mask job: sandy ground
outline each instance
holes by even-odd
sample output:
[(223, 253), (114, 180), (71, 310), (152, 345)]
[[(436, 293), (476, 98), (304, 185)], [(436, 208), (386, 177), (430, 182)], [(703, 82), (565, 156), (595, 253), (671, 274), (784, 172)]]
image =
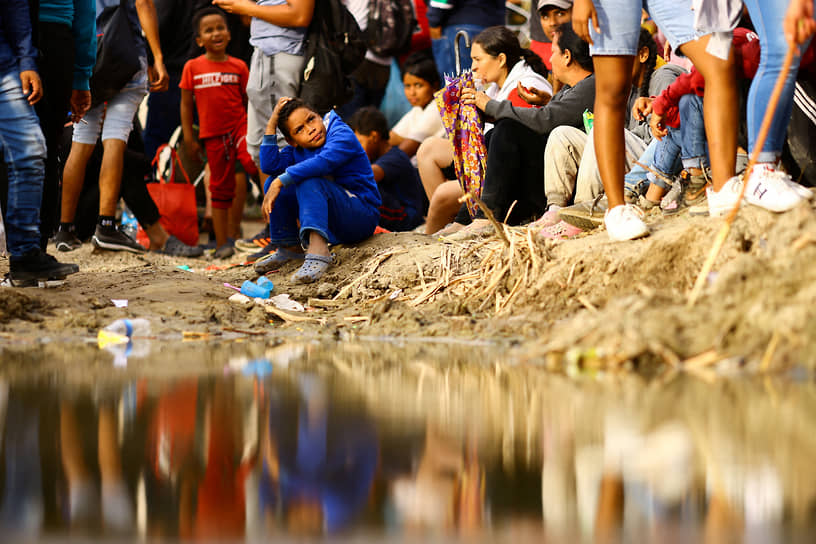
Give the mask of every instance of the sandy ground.
[[(413, 233), (380, 234), (355, 247), (334, 247), (339, 261), (318, 284), (299, 286), (288, 281), (297, 264), (289, 264), (269, 274), (277, 294), (286, 293), (307, 307), (306, 312), (277, 316), (258, 305), (243, 307), (226, 301), (235, 292), (223, 285), (256, 278), (251, 265), (208, 271), (214, 261), (94, 251), (90, 244), (58, 258), (79, 263), (82, 270), (59, 288), (0, 289), (0, 343), (31, 342), (44, 337), (66, 341), (95, 337), (97, 330), (120, 316), (149, 317), (155, 335), (171, 339), (195, 332), (213, 335), (319, 336), (341, 338), (360, 336), (448, 337), (499, 341), (526, 359), (569, 371), (571, 367), (676, 365), (694, 357), (688, 366), (702, 371), (765, 367), (777, 370), (796, 363), (816, 363), (816, 215), (811, 207), (804, 205), (781, 216), (750, 207), (743, 208), (709, 277), (704, 294), (693, 308), (686, 307), (688, 294), (722, 221), (705, 218), (648, 216), (653, 235), (635, 242), (615, 243), (601, 229), (564, 242), (536, 242), (522, 227), (508, 231), (514, 245), (506, 247), (493, 232), (488, 237), (438, 239)], [(128, 308), (116, 308), (111, 299), (128, 299)], [(2, 261), (0, 274), (7, 272), (7, 262)], [(230, 260), (240, 264), (243, 253)]]

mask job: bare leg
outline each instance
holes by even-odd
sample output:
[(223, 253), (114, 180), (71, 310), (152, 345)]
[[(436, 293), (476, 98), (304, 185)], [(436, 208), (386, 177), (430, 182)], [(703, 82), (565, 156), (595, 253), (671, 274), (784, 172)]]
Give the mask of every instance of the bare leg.
[(241, 226), (241, 222), (243, 218), (243, 213), (247, 195), (247, 190), (249, 181), (245, 173), (238, 173), (235, 177), (235, 193), (232, 205), (229, 211), (228, 222), (227, 236), (237, 240), (242, 237)]
[(453, 151), (449, 141), (442, 138), (427, 138), (420, 146), (417, 152), (417, 160), (420, 177), (427, 196), (430, 201), (438, 187), (446, 181), (442, 169), (450, 165), (453, 160)]
[(330, 253), (328, 245), (327, 240), (315, 231), (310, 231), (309, 243), (308, 250), (309, 253), (314, 254), (325, 256), (330, 256)]
[(75, 218), (76, 210), (84, 181), (85, 173), (87, 164), (94, 150), (95, 145), (73, 142), (71, 148), (69, 155), (64, 168), (62, 186), (61, 215), (61, 221), (66, 223), (73, 222)]
[(454, 219), (461, 205), (457, 200), (464, 194), (457, 181), (446, 181), (437, 187), (430, 199), (430, 203), (426, 223), (426, 234), (434, 234), (443, 228)]
[(120, 191), (126, 142), (118, 139), (108, 139), (103, 142), (103, 156), (99, 180), (100, 199), (99, 204), (99, 214), (106, 216), (114, 216), (116, 212), (116, 208), (120, 197)]
[(229, 209), (225, 208), (217, 208), (213, 207), (212, 212), (213, 230), (214, 228), (216, 239), (216, 246), (220, 248), (227, 243), (229, 223), (228, 214), (229, 216)]
[(150, 250), (159, 250), (163, 249), (169, 237), (169, 235), (159, 221), (158, 221), (144, 229), (150, 241)]
[(625, 147), (624, 142), (624, 130), (628, 98), (631, 88), (632, 56), (594, 56), (596, 84), (596, 96), (594, 110), (594, 141), (598, 167), (610, 209), (624, 204)]
[(623, 518), (624, 494), (623, 481), (619, 475), (609, 474), (604, 474), (601, 479), (595, 528), (595, 542), (610, 542), (617, 541), (616, 537), (621, 529)]
[(717, 192), (735, 173), (737, 142), (738, 100), (735, 80), (734, 54), (732, 50), (728, 60), (723, 60), (706, 53), (705, 48), (711, 36), (706, 36), (695, 41), (687, 43), (682, 46), (683, 53), (688, 56), (705, 79), (706, 84), (704, 106), (704, 118), (710, 157), (713, 189)]

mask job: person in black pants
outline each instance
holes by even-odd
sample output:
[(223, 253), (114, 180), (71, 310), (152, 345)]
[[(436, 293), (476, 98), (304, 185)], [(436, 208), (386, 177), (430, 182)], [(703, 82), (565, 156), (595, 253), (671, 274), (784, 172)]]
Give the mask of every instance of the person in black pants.
[(60, 167), (59, 157), (63, 129), (70, 111), (74, 122), (78, 122), (91, 105), (89, 82), (95, 61), (96, 47), (96, 37), (94, 32), (95, 10), (93, 2), (86, 0), (75, 0), (68, 4), (54, 0), (29, 0), (29, 5), (35, 44), (39, 52), (38, 69), (43, 85), (43, 98), (34, 106), (45, 138), (47, 151), (42, 202), (40, 216), (40, 246), (45, 251), (49, 239), (56, 230), (59, 221)]
[[(508, 220), (508, 224), (518, 224), (542, 214), (546, 209), (546, 199), (544, 191), (544, 152), (548, 135), (555, 128), (561, 125), (583, 127), (582, 113), (586, 110), (592, 110), (595, 96), (595, 85), (592, 60), (588, 45), (577, 36), (568, 23), (559, 26), (553, 42), (552, 73), (564, 86), (541, 108), (517, 108), (508, 101), (492, 100), (484, 93), (464, 88), (462, 95), (462, 102), (473, 104), (496, 122), (487, 144), (487, 165), (481, 198), (499, 221), (505, 220), (512, 204), (516, 202)], [(529, 102), (539, 97), (519, 87), (518, 91), (520, 96)], [(483, 218), (481, 210), (476, 217)]]

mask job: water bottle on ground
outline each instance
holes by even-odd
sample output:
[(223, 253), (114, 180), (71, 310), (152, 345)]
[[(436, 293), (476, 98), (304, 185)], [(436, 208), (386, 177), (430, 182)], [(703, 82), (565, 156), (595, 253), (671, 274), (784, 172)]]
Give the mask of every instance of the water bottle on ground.
[(136, 318), (132, 319), (120, 319), (115, 321), (103, 329), (98, 332), (98, 342), (100, 349), (112, 344), (128, 343), (133, 337), (146, 337), (150, 335), (151, 328), (149, 320), (142, 318)]
[(138, 222), (135, 217), (129, 209), (129, 208), (125, 206), (122, 213), (121, 222), (121, 228), (124, 233), (134, 240), (136, 240), (138, 232)]

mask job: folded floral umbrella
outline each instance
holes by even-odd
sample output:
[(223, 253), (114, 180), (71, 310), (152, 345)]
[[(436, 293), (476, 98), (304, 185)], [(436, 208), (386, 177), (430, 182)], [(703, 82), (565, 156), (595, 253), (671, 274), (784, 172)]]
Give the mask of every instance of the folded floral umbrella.
[[(435, 94), (435, 99), (447, 136), (453, 147), (453, 159), (456, 176), (464, 192), (480, 197), (486, 169), (485, 159), (486, 155), (483, 130), (484, 125), (478, 110), (473, 104), (462, 104), (460, 100), (462, 88), (475, 88), (472, 73), (467, 71), (453, 78), (446, 77), (446, 86)], [(475, 215), (476, 209), (475, 202), (469, 198), (466, 202), (471, 218)]]

